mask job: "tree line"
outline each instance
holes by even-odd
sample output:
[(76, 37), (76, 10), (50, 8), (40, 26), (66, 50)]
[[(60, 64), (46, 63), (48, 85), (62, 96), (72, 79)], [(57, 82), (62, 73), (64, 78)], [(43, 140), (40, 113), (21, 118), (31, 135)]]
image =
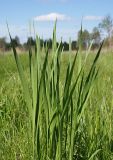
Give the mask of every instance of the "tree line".
[[(31, 38), (33, 37), (28, 37), (27, 42), (26, 42), (22, 44), (21, 44), (18, 36), (15, 36), (15, 38), (13, 38), (13, 42), (14, 46), (20, 49), (21, 50), (28, 50), (30, 46), (34, 47), (36, 43), (35, 44), (35, 39)], [(0, 38), (0, 50), (3, 51), (9, 51), (11, 48), (11, 43), (6, 41), (6, 39), (7, 38), (4, 37)], [(48, 39), (46, 40), (40, 39), (40, 47), (42, 48), (48, 46), (49, 49), (52, 49), (52, 39)], [(61, 42), (62, 46), (64, 50), (64, 51), (68, 51), (69, 49), (69, 43), (65, 41), (66, 42)], [(77, 41), (72, 41), (71, 46), (72, 46), (72, 50), (76, 50), (77, 48)], [(57, 42), (57, 47), (59, 43), (60, 42)]]
[[(78, 31), (77, 39), (76, 41), (72, 41), (71, 46), (72, 50), (76, 50), (77, 49), (79, 45), (79, 41), (81, 41), (81, 46), (83, 49), (87, 49), (91, 42), (93, 41), (92, 48), (93, 49), (94, 49), (98, 48), (103, 38), (104, 37), (105, 41), (105, 46), (111, 48), (113, 44), (112, 45), (113, 37), (113, 21), (110, 15), (106, 15), (102, 20), (98, 25), (98, 26), (93, 28), (92, 31), (93, 32), (90, 32), (87, 30), (86, 29)], [(26, 42), (22, 44), (21, 45), (20, 40), (18, 36), (15, 36), (15, 38), (13, 38), (13, 42), (15, 46), (22, 50), (26, 50), (30, 47), (28, 46), (34, 46), (35, 44), (35, 39), (31, 38), (33, 37), (28, 37), (27, 42)], [(3, 38), (0, 38), (0, 50), (5, 51), (7, 51), (11, 49), (11, 43), (7, 41), (5, 37), (1, 37)], [(52, 39), (44, 40), (41, 39), (40, 41), (40, 45), (41, 47), (45, 47), (47, 45), (49, 48), (50, 50), (52, 47)], [(69, 43), (65, 41), (66, 42), (61, 42), (63, 47), (64, 51), (68, 51), (69, 49)], [(105, 34), (107, 35), (105, 36), (102, 35)], [(58, 41), (57, 44), (58, 46)]]

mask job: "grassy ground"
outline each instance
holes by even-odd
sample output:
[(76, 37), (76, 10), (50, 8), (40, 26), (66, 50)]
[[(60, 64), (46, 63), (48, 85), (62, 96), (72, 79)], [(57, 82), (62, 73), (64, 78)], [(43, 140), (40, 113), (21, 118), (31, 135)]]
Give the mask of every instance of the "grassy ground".
[[(87, 103), (87, 109), (85, 109), (83, 118), (81, 120), (81, 127), (76, 140), (75, 141), (75, 155), (74, 159), (80, 160), (84, 160), (88, 159), (89, 155), (87, 154), (92, 154), (95, 150), (99, 150), (98, 156), (93, 160), (112, 160), (113, 158), (113, 107), (113, 64), (113, 55), (109, 53), (101, 54), (98, 64), (99, 68), (99, 74), (94, 87), (91, 95)], [(0, 159), (3, 160), (31, 160), (33, 159), (31, 143), (31, 138), (28, 133), (29, 123), (28, 113), (25, 102), (24, 103), (23, 97), (22, 90), (14, 58), (11, 53), (11, 55), (5, 55), (7, 56), (1, 55), (0, 58)], [(60, 80), (61, 84), (65, 76), (64, 73), (68, 59), (68, 54), (62, 54), (62, 71)], [(23, 66), (27, 75), (28, 69), (28, 57), (25, 53), (24, 55), (20, 55)], [(88, 62), (86, 68), (86, 73), (90, 66), (92, 61), (94, 57), (94, 54), (91, 54), (88, 59)], [(75, 69), (75, 75), (76, 73), (76, 67)], [(84, 54), (83, 57), (84, 60)]]

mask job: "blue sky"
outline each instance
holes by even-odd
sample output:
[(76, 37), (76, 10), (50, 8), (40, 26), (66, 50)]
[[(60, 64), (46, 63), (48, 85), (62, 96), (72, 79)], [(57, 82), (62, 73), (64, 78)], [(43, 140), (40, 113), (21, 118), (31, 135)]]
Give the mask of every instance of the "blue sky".
[[(70, 36), (72, 39), (76, 39), (78, 30), (80, 29), (80, 25), (83, 16), (83, 28), (87, 29), (91, 31), (93, 27), (98, 25), (98, 24), (102, 19), (102, 18), (108, 14), (110, 14), (112, 18), (113, 16), (113, 0), (1, 0), (0, 5), (0, 37), (4, 37), (2, 36), (8, 37), (7, 29), (6, 24), (6, 19), (8, 22), (9, 26), (12, 36), (18, 35), (23, 43), (27, 38), (30, 34), (29, 23), (31, 23), (34, 21), (35, 25), (35, 29), (38, 34), (45, 39), (50, 38), (52, 34), (53, 24), (54, 24), (54, 20), (57, 16), (58, 21), (57, 26), (57, 33), (58, 41), (62, 36), (64, 40), (68, 40)], [(31, 33), (33, 36), (33, 30), (31, 27)]]

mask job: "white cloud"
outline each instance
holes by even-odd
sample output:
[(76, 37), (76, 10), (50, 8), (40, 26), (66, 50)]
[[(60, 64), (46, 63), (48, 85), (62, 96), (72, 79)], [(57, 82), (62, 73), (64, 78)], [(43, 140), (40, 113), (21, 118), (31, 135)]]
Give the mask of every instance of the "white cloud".
[(33, 19), (36, 21), (55, 21), (57, 19), (59, 21), (61, 21), (70, 20), (71, 18), (64, 14), (54, 13), (49, 13), (49, 14), (38, 16)]
[(101, 16), (86, 16), (82, 18), (85, 20), (92, 21), (102, 20), (104, 18)]

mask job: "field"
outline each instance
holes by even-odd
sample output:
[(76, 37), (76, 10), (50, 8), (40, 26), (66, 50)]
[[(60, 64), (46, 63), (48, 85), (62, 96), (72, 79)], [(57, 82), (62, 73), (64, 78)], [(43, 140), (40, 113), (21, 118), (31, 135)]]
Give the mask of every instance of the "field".
[[(99, 68), (97, 77), (93, 81), (91, 78), (91, 90), (89, 90), (87, 99), (84, 106), (78, 110), (75, 111), (75, 115), (71, 116), (74, 112), (74, 108), (78, 103), (82, 103), (82, 97), (87, 93), (79, 91), (84, 89), (81, 85), (85, 86), (84, 82), (89, 72), (91, 66), (96, 55), (95, 53), (92, 53), (88, 56), (86, 65), (84, 67), (84, 74), (82, 74), (78, 84), (71, 98), (71, 102), (68, 104), (69, 108), (73, 106), (73, 110), (68, 108), (68, 110), (63, 118), (62, 117), (63, 121), (59, 128), (59, 112), (66, 111), (61, 109), (57, 112), (54, 110), (49, 113), (53, 113), (54, 114), (49, 116), (54, 118), (52, 118), (48, 128), (48, 123), (46, 124), (47, 120), (45, 115), (47, 110), (42, 108), (39, 118), (39, 127), (37, 124), (40, 134), (39, 136), (33, 138), (34, 132), (32, 135), (31, 119), (29, 113), (29, 109), (24, 99), (25, 95), (23, 91), (21, 83), (15, 61), (13, 54), (5, 55), (0, 55), (0, 160), (31, 160), (38, 159), (42, 160), (51, 159), (59, 159), (66, 160), (64, 159), (87, 160), (113, 160), (113, 54), (109, 53), (105, 53), (104, 54), (102, 50), (96, 65), (98, 71)], [(67, 69), (68, 64), (71, 58), (72, 66), (75, 55), (74, 53), (65, 53), (61, 55), (59, 86), (60, 84), (60, 95), (62, 95)], [(24, 69), (24, 73), (27, 79), (24, 79), (25, 83), (30, 81), (28, 76), (29, 70), (29, 59), (28, 52), (19, 56)], [(77, 75), (79, 68), (79, 59), (73, 70), (73, 77), (70, 83), (70, 86), (73, 86), (75, 79), (77, 79)], [(43, 88), (40, 92), (40, 98), (43, 103), (41, 104), (46, 107), (44, 100), (44, 93)], [(85, 58), (85, 54), (86, 53), (82, 54), (81, 64), (83, 64)], [(71, 88), (65, 94), (67, 100), (70, 95), (68, 92), (71, 92)], [(45, 59), (43, 54), (41, 61), (42, 65)], [(52, 57), (49, 54), (48, 62), (51, 62)], [(39, 141), (36, 145), (33, 140)], [(88, 86), (90, 89), (90, 83), (85, 89), (86, 91)], [(59, 101), (63, 102), (61, 96)], [(96, 74), (93, 71), (91, 77), (93, 77), (93, 73)], [(51, 131), (46, 132), (47, 129)], [(48, 137), (46, 134), (50, 134)], [(69, 102), (64, 99), (67, 103)], [(58, 135), (56, 134), (58, 131)]]

